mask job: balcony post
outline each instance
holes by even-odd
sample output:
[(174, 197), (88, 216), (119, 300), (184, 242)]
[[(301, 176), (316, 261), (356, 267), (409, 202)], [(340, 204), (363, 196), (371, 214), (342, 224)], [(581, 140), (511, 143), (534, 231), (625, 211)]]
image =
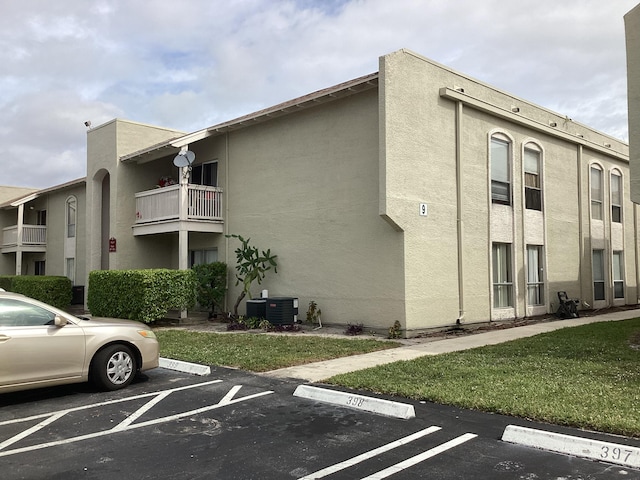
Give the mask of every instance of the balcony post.
[(23, 235), (24, 213), (24, 204), (21, 203), (18, 207), (17, 226), (16, 256), (15, 261), (16, 275), (22, 275), (22, 257)]
[[(184, 175), (183, 170), (186, 168), (182, 166), (180, 174), (179, 205), (180, 203), (179, 216), (179, 229), (178, 233), (179, 237), (179, 270), (188, 270), (188, 230), (186, 229), (185, 222), (187, 218), (188, 200), (189, 196), (188, 187), (188, 176)], [(183, 309), (180, 313), (180, 318), (183, 319), (187, 318), (187, 311)]]

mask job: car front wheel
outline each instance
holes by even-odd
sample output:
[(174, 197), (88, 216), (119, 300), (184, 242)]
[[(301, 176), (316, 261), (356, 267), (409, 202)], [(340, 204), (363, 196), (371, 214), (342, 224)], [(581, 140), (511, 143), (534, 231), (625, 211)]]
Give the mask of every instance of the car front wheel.
[(137, 370), (136, 360), (134, 355), (130, 348), (124, 345), (112, 345), (105, 348), (96, 354), (92, 367), (92, 380), (97, 386), (106, 390), (115, 390), (126, 387), (133, 381)]

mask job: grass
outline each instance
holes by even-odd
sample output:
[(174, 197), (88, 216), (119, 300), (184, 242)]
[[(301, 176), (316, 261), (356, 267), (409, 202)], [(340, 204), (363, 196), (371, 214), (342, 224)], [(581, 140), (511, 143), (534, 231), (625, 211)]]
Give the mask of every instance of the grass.
[(161, 348), (161, 356), (174, 359), (206, 364), (239, 368), (255, 372), (263, 372), (281, 368), (397, 347), (399, 343), (360, 339), (338, 339), (314, 336), (290, 335), (271, 335), (248, 333), (226, 334), (208, 333), (179, 330), (160, 330), (156, 332)]
[[(640, 350), (631, 347), (640, 344), (640, 318), (625, 321), (597, 323), (553, 332), (493, 346), (395, 363), (332, 377), (328, 382), (346, 387), (521, 417), (539, 421), (572, 426), (640, 438)], [(213, 365), (229, 366), (257, 372), (394, 347), (398, 344), (371, 340), (326, 338), (317, 336), (201, 333), (177, 330), (162, 330), (157, 332), (161, 345), (161, 356)]]
[(617, 322), (606, 322), (565, 329), (503, 344), (387, 365), (333, 377), (329, 382), (351, 388), (367, 390), (409, 398), (522, 417), (540, 421), (630, 436), (640, 437), (640, 351), (631, 347), (640, 339), (640, 318)]

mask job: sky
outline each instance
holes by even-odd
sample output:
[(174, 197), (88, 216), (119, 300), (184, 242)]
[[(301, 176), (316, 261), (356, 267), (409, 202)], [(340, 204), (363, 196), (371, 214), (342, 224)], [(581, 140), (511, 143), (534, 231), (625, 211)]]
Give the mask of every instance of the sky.
[(378, 57), (404, 47), (462, 73), (627, 142), (626, 57), (623, 18), (640, 0), (111, 0), (0, 0), (0, 185), (48, 188), (86, 175), (86, 120), (96, 126), (117, 118), (193, 132), (378, 70)]

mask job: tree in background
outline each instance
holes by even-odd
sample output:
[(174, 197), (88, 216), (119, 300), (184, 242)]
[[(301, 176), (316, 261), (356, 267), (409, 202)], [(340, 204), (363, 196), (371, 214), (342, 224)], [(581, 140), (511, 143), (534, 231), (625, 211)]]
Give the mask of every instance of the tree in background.
[(238, 308), (242, 300), (248, 295), (250, 296), (250, 289), (253, 282), (257, 281), (259, 285), (265, 277), (267, 272), (273, 268), (277, 275), (277, 255), (272, 255), (270, 249), (261, 252), (255, 247), (249, 244), (250, 238), (245, 239), (239, 235), (227, 235), (227, 238), (236, 238), (241, 242), (241, 246), (235, 249), (236, 259), (236, 286), (242, 284), (243, 288), (235, 303), (233, 312), (236, 317), (238, 316)]

